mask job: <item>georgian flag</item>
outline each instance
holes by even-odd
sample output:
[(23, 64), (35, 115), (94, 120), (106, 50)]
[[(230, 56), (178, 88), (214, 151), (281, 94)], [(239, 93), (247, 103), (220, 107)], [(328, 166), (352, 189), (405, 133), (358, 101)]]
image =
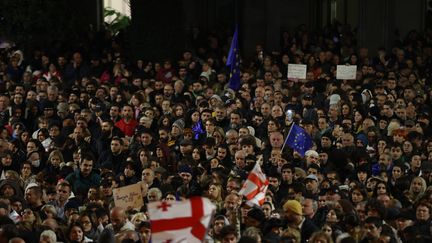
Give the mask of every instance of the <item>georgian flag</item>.
[(187, 200), (183, 201), (165, 202), (167, 201), (148, 203), (148, 210), (150, 219), (152, 234), (152, 242), (170, 243), (185, 242), (202, 242), (205, 236), (213, 214), (216, 208), (214, 204), (210, 202), (207, 198), (199, 197), (193, 197)]
[(260, 206), (264, 203), (265, 195), (266, 191), (268, 187), (269, 183), (265, 175), (262, 171), (259, 163), (257, 162), (251, 172), (250, 172), (248, 177), (239, 193), (240, 195), (244, 195), (247, 199), (247, 204), (251, 206), (255, 205)]

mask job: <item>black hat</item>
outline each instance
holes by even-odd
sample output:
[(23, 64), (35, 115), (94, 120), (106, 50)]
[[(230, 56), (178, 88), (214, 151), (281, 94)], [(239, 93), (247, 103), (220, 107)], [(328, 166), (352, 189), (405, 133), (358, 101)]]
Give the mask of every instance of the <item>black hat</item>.
[(180, 146), (184, 146), (193, 145), (192, 141), (189, 139), (184, 139), (180, 142)]
[(404, 211), (400, 211), (396, 217), (394, 218), (398, 219), (413, 220), (415, 219), (414, 214), (411, 212), (406, 210)]

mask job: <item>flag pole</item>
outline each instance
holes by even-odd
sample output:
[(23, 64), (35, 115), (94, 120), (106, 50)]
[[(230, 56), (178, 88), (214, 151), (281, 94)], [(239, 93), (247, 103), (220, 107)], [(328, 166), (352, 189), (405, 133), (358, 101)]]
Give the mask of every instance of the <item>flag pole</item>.
[(286, 138), (285, 139), (284, 143), (281, 149), (281, 153), (282, 153), (287, 141), (287, 140), (291, 133), (292, 129), (295, 124), (295, 122), (293, 121), (290, 128), (289, 133), (288, 133)]

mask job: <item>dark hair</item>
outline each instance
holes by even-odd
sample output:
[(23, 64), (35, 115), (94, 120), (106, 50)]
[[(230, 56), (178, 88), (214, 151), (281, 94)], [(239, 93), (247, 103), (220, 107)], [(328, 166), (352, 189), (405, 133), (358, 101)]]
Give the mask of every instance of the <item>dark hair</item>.
[(91, 154), (89, 153), (85, 153), (81, 155), (80, 165), (84, 160), (93, 161), (94, 164), (95, 161), (94, 156)]
[[(74, 227), (78, 227), (82, 229), (81, 230), (84, 232), (84, 230), (82, 224), (78, 222), (75, 222), (71, 224), (68, 228), (66, 232), (67, 232), (66, 235), (67, 239), (69, 239), (70, 234), (72, 230)], [(84, 238), (84, 233), (83, 236)]]
[(383, 224), (383, 220), (377, 217), (368, 217), (365, 219), (365, 223), (372, 224), (376, 225), (374, 226), (378, 228), (382, 226)]
[(231, 225), (227, 225), (223, 227), (220, 232), (220, 235), (222, 239), (227, 236), (231, 234), (235, 235), (236, 237), (237, 235), (237, 230), (235, 226)]
[(375, 198), (372, 198), (368, 200), (366, 206), (365, 205), (367, 215), (368, 211), (373, 210), (377, 211), (381, 219), (384, 219), (386, 215), (386, 209), (384, 205)]

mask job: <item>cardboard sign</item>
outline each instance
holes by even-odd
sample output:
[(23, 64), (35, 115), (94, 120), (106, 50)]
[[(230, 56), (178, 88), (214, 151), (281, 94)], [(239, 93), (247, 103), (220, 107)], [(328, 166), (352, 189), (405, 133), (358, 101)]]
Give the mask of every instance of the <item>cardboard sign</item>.
[(140, 209), (144, 204), (142, 191), (142, 187), (140, 183), (136, 183), (136, 184), (126, 186), (118, 188), (113, 189), (113, 194), (115, 206), (121, 207), (125, 209), (131, 208), (136, 209)]
[(337, 79), (346, 80), (355, 80), (356, 78), (357, 66), (355, 65), (337, 65), (336, 76)]
[(287, 75), (288, 79), (306, 79), (307, 66), (302, 64), (288, 64), (288, 73)]

